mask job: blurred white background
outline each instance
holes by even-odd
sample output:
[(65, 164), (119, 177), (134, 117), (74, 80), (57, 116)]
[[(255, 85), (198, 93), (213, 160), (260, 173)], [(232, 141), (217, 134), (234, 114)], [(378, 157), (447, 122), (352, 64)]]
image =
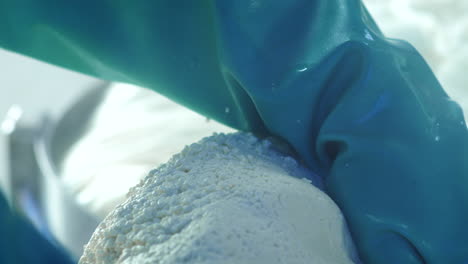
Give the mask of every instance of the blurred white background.
[(28, 121), (35, 120), (42, 112), (47, 111), (55, 115), (61, 111), (80, 93), (89, 86), (98, 82), (98, 80), (88, 76), (74, 72), (48, 64), (14, 53), (0, 49), (0, 116), (3, 117), (8, 109), (13, 103), (21, 106), (25, 108), (24, 118)]
[[(16, 105), (23, 109), (22, 119), (25, 123), (30, 125), (42, 115), (46, 112), (55, 118), (81, 93), (86, 89), (100, 82), (96, 79), (48, 64), (20, 55), (1, 49), (0, 50), (0, 126), (11, 106)], [(7, 164), (5, 135), (0, 132), (0, 172), (1, 186), (5, 186), (3, 180), (7, 172)]]

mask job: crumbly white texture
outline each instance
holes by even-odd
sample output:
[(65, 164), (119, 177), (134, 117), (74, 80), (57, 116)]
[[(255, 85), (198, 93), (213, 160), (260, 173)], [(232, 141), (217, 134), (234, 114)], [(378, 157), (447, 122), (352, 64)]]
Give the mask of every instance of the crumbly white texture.
[(248, 133), (213, 135), (187, 147), (168, 162), (152, 172), (129, 192), (127, 200), (106, 217), (94, 233), (80, 260), (79, 264), (136, 263), (168, 264), (187, 263), (199, 264), (218, 263), (251, 263), (262, 264), (289, 263), (326, 264), (333, 263), (357, 263), (356, 255), (343, 216), (330, 198), (305, 178), (316, 180), (312, 173), (299, 165), (294, 159), (279, 153), (269, 141), (261, 141)]

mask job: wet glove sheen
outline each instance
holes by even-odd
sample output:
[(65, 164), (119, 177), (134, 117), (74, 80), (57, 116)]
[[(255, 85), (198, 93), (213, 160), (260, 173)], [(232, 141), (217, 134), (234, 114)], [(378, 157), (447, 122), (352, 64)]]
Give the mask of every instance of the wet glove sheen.
[(101, 78), (145, 86), (203, 114), (238, 129), (280, 137), (287, 141), (313, 170), (323, 178), (325, 188), (344, 213), (364, 263), (468, 263), (468, 257), (468, 134), (460, 107), (447, 96), (418, 52), (406, 42), (385, 39), (359, 0), (227, 1), (112, 1), (0, 0), (0, 46), (30, 56)]

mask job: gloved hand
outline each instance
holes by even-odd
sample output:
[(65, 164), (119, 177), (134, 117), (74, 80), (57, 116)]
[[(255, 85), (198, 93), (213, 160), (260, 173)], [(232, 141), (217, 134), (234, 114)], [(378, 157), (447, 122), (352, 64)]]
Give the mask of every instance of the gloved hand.
[(236, 82), (235, 89), (242, 89), (248, 94), (267, 130), (286, 139), (298, 152), (302, 158), (324, 178), (327, 191), (344, 212), (364, 263), (468, 263), (468, 257), (468, 133), (460, 107), (447, 96), (420, 55), (408, 43), (385, 39), (358, 1), (258, 1), (256, 8), (250, 6), (248, 1), (217, 1), (219, 31), (224, 47), (221, 54), (225, 69)]
[(9, 207), (1, 192), (0, 193), (0, 263), (5, 264), (27, 264), (31, 263), (46, 264), (69, 264), (73, 263), (71, 257), (67, 255), (63, 249), (57, 247), (41, 235), (29, 222), (12, 210)]
[(359, 0), (230, 1), (224, 0), (202, 1), (142, 1), (125, 2), (84, 0), (77, 2), (45, 0), (38, 4), (31, 0), (0, 0), (0, 45), (10, 49), (95, 76), (146, 86), (212, 118), (239, 129), (281, 137), (291, 144), (303, 160), (324, 179), (326, 190), (344, 212), (364, 263), (466, 263), (468, 259), (468, 182), (468, 132), (459, 106), (447, 96), (420, 55), (406, 42), (385, 39)]

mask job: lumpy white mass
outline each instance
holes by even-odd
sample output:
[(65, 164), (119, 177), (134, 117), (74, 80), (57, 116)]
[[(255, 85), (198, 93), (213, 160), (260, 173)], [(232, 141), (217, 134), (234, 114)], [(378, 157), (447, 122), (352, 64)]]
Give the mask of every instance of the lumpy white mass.
[(168, 162), (150, 173), (136, 186), (130, 190), (126, 201), (109, 214), (99, 226), (86, 246), (79, 264), (132, 263), (254, 263), (258, 264), (291, 263), (357, 263), (356, 255), (344, 219), (338, 208), (328, 196), (312, 184), (320, 185), (312, 173), (298, 164), (294, 159), (277, 151), (275, 146), (266, 140), (259, 140), (250, 134), (235, 133), (231, 134), (215, 134), (187, 147)]

